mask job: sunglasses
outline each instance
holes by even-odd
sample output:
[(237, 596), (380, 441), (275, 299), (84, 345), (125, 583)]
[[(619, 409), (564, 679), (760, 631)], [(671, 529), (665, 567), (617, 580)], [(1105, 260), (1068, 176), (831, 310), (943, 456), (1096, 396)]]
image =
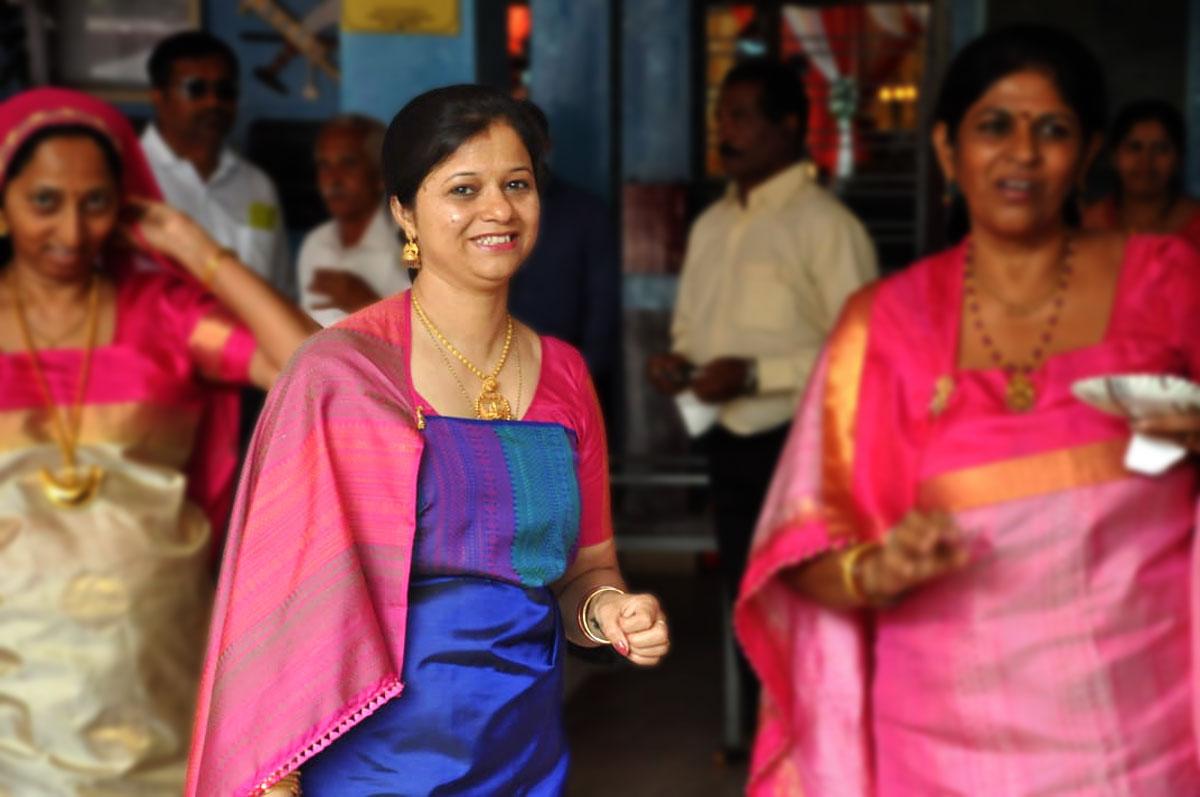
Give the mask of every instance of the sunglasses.
[(178, 89), (183, 96), (190, 101), (199, 101), (211, 94), (221, 101), (230, 102), (237, 100), (239, 93), (239, 87), (237, 81), (231, 78), (224, 78), (211, 81), (196, 77), (191, 77), (183, 80), (178, 84)]

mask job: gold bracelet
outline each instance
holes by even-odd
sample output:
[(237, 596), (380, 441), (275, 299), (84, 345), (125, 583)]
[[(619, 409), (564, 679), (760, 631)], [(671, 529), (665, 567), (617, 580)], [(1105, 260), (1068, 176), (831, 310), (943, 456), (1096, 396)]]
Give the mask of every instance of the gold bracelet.
[(589, 620), (591, 605), (594, 599), (599, 595), (606, 592), (613, 592), (623, 595), (627, 594), (622, 589), (609, 585), (601, 585), (591, 590), (579, 603), (577, 614), (577, 623), (581, 632), (587, 639), (600, 645), (612, 644), (597, 627), (594, 631)]
[(844, 551), (839, 560), (840, 569), (844, 590), (856, 603), (867, 606), (876, 604), (863, 591), (858, 573), (860, 561), (867, 555), (880, 547), (879, 542), (871, 541), (857, 544)]
[(205, 287), (211, 288), (222, 260), (227, 257), (236, 257), (236, 253), (230, 248), (220, 247), (206, 259), (202, 267), (201, 272), (200, 279)]

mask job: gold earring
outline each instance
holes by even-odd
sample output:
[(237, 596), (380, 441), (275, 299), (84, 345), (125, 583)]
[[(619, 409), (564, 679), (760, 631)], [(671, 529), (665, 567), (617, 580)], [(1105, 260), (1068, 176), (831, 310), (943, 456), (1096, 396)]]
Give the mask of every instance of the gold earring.
[(409, 268), (420, 268), (420, 252), (418, 244), (415, 240), (409, 240), (404, 244), (402, 252), (402, 259)]

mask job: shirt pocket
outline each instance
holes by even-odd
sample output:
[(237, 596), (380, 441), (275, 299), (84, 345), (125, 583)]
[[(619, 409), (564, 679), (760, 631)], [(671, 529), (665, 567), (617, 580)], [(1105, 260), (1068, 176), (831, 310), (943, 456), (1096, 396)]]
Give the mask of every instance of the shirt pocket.
[(779, 267), (771, 263), (749, 263), (739, 269), (738, 279), (734, 289), (733, 308), (735, 323), (742, 327), (753, 330), (784, 331), (793, 325), (796, 311), (791, 289), (782, 277)]

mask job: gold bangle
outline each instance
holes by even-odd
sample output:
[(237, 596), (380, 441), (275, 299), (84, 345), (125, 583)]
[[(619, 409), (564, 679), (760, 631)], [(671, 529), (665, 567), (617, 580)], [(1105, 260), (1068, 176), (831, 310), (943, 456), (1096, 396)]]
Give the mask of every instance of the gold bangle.
[(863, 591), (859, 577), (859, 565), (864, 557), (880, 547), (879, 542), (871, 541), (857, 544), (844, 551), (839, 560), (840, 569), (844, 591), (857, 603), (863, 605), (874, 605), (874, 602)]
[(201, 270), (200, 279), (204, 286), (211, 288), (222, 260), (227, 257), (236, 257), (236, 253), (230, 248), (220, 247), (206, 259)]
[(600, 645), (611, 644), (610, 640), (605, 637), (598, 626), (593, 630), (590, 618), (591, 604), (598, 595), (607, 592), (613, 592), (623, 595), (627, 594), (622, 589), (609, 585), (601, 585), (591, 590), (579, 603), (577, 614), (577, 623), (581, 632), (587, 639)]

